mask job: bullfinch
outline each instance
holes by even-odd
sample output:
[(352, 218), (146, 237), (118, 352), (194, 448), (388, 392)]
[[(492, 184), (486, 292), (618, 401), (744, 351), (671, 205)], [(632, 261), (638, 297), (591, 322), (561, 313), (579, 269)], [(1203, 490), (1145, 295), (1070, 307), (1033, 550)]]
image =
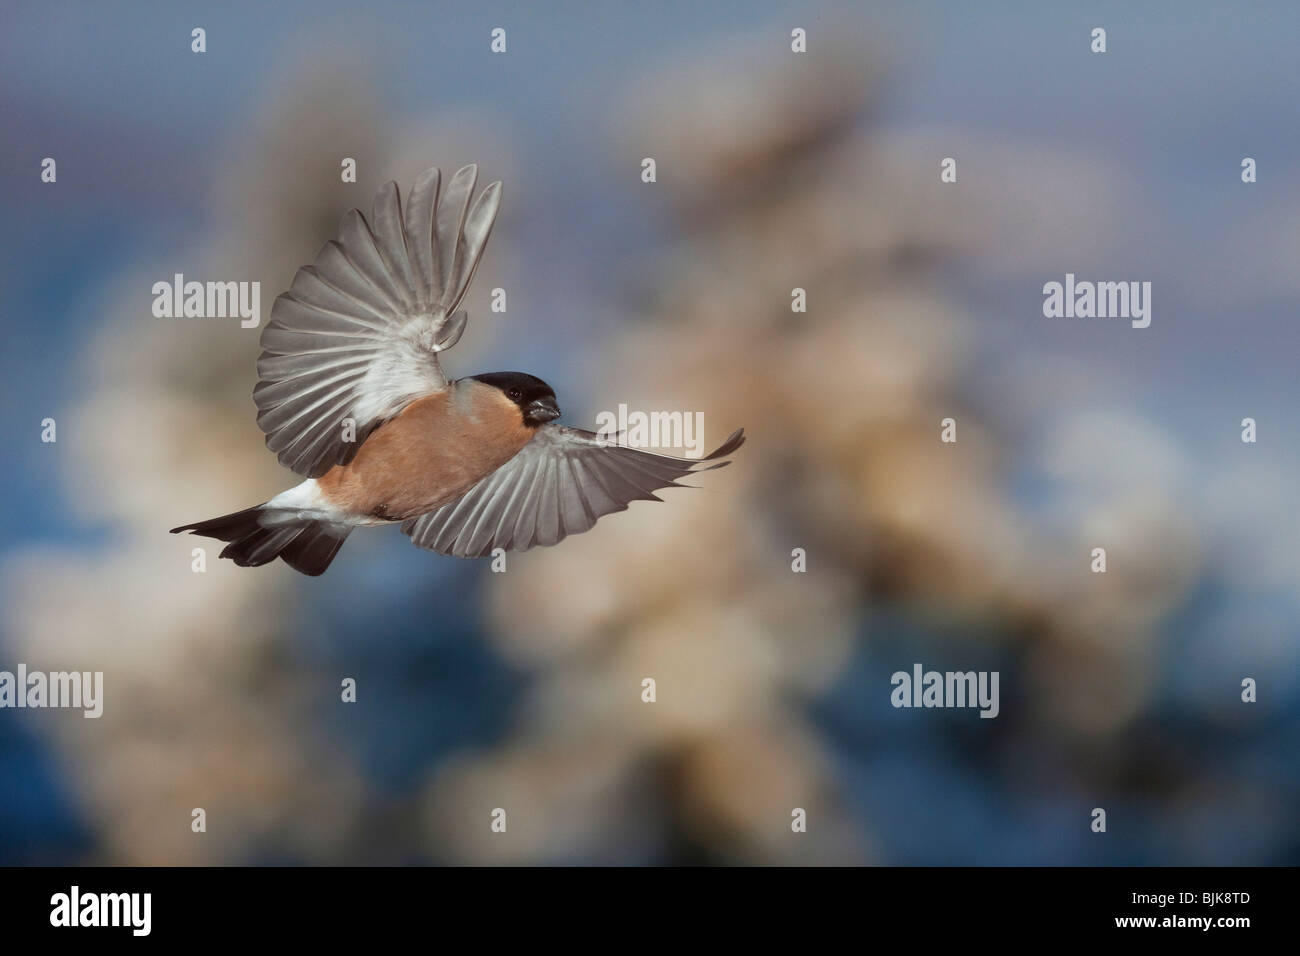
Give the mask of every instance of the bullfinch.
[(550, 545), (591, 528), (601, 516), (626, 509), (632, 500), (660, 500), (653, 492), (694, 471), (718, 468), (745, 440), (740, 429), (704, 459), (684, 459), (635, 450), (613, 438), (555, 423), (561, 413), (552, 387), (523, 372), (496, 372), (449, 380), (437, 356), (457, 343), (467, 323), (466, 312), (458, 310), (481, 259), (501, 201), (501, 182), (493, 182), (472, 201), (478, 168), (469, 164), (443, 184), (436, 166), (418, 176), (404, 209), (395, 182), (377, 191), (370, 220), (355, 208), (344, 216), (338, 234), (277, 298), (262, 336), (254, 398), (267, 447), (305, 480), (257, 507), (176, 528), (228, 542), (221, 555), (241, 566), (261, 566), (278, 558), (310, 576), (323, 574), (354, 527), (396, 523), (421, 548), (466, 558)]

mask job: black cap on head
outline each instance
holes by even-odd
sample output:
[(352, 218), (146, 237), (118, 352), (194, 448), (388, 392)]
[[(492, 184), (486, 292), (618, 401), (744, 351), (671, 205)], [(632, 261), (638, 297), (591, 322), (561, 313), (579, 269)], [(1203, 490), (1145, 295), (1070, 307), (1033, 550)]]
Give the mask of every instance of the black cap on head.
[(535, 428), (560, 416), (555, 394), (549, 385), (537, 377), (521, 372), (497, 372), (470, 376), (475, 380), (498, 389), (520, 408), (525, 423)]

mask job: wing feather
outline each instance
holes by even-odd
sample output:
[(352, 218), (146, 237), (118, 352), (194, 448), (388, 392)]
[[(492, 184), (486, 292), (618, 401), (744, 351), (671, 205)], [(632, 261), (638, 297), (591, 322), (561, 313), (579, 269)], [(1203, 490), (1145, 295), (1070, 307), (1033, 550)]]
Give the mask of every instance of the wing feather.
[(721, 467), (729, 462), (717, 460), (732, 453), (744, 443), (743, 429), (732, 434), (718, 449), (702, 459), (682, 459), (632, 449), (586, 431), (558, 425), (545, 425), (519, 453), (456, 500), (436, 510), (405, 521), (401, 528), (418, 547), (462, 557), (482, 557), (497, 548), (520, 550), (556, 544), (569, 535), (588, 531), (601, 516), (626, 509), (632, 500), (661, 500), (653, 493), (660, 488), (681, 486), (677, 479), (695, 472)]
[[(447, 387), (436, 353), (455, 346), (466, 326), (466, 313), (457, 310), (478, 267), (499, 208), (501, 183), (488, 185), (471, 205), (478, 169), (471, 165), (456, 171), (440, 200), (441, 173), (434, 167), (418, 176), (404, 214), (397, 184), (389, 182), (376, 192), (370, 221), (355, 208), (343, 217), (337, 237), (323, 245), (314, 263), (298, 270), (288, 291), (277, 298), (263, 333), (254, 398), (268, 445), (283, 464), (310, 478), (351, 460), (369, 432), (414, 400)], [(350, 419), (354, 437), (343, 427)]]

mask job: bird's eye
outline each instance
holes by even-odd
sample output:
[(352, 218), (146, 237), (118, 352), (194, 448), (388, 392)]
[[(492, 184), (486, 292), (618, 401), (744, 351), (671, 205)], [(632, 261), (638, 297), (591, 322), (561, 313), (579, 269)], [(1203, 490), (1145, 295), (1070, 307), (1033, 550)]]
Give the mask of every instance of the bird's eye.
[(517, 402), (522, 396), (521, 390), (517, 387), (511, 387), (507, 393), (509, 398)]

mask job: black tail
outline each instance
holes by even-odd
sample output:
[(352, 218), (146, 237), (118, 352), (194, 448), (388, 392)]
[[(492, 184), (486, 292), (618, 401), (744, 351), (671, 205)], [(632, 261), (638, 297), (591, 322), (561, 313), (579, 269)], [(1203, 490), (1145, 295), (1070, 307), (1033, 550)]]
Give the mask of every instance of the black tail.
[(279, 556), (296, 571), (316, 577), (325, 571), (351, 531), (350, 526), (332, 522), (303, 518), (300, 513), (267, 508), (260, 505), (239, 512), (172, 529), (171, 533), (187, 531), (229, 542), (220, 554), (220, 558), (230, 558), (239, 566), (259, 566), (269, 563)]

